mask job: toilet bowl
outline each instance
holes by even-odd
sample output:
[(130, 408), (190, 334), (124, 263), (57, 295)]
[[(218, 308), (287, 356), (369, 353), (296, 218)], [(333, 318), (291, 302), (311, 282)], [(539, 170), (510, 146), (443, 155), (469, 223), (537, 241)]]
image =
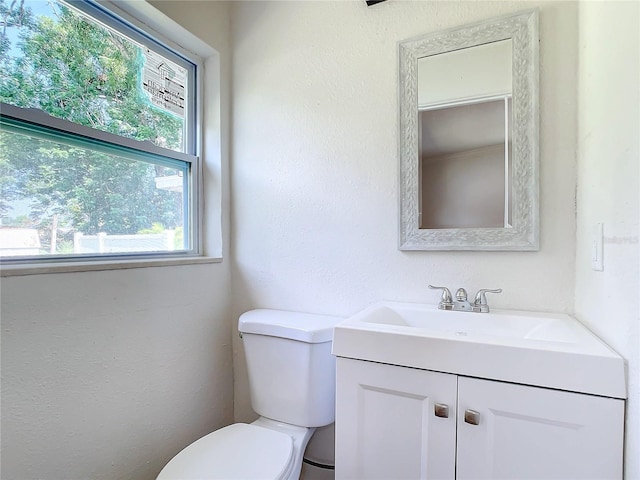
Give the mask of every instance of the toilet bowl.
[(169, 461), (156, 480), (197, 479), (201, 480), (234, 479), (297, 480), (300, 474), (305, 448), (316, 428), (333, 423), (335, 414), (335, 361), (331, 353), (332, 328), (343, 319), (338, 317), (263, 309), (249, 311), (239, 318), (239, 331), (244, 343), (252, 405), (259, 418), (251, 424), (237, 423), (213, 432), (190, 444)]
[(184, 449), (168, 463), (157, 478), (161, 480), (178, 479), (212, 479), (247, 480), (251, 479), (292, 480), (299, 477), (304, 449), (314, 429), (281, 424), (261, 418), (252, 424), (238, 423), (220, 429), (201, 438)]

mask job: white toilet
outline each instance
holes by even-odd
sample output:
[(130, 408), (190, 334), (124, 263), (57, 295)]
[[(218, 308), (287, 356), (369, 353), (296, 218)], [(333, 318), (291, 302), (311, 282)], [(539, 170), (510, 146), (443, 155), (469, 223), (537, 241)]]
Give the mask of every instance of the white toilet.
[(247, 312), (239, 318), (239, 330), (244, 343), (252, 406), (260, 418), (251, 424), (240, 423), (231, 425), (204, 436), (181, 451), (163, 468), (156, 480), (199, 479), (251, 480), (256, 479), (281, 480), (297, 480), (300, 474), (305, 448), (315, 429), (333, 423), (335, 414), (335, 360), (331, 353), (333, 327), (343, 319), (338, 317), (262, 309)]

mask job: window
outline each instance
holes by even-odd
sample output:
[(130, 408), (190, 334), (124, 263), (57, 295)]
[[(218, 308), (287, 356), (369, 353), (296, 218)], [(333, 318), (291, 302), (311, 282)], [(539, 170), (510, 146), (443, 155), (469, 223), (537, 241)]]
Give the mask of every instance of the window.
[(0, 31), (0, 178), (0, 259), (5, 263), (191, 255), (200, 251), (198, 215), (198, 178), (196, 62), (188, 59), (94, 3), (30, 0), (15, 2), (0, 0), (0, 18), (4, 19), (4, 32)]

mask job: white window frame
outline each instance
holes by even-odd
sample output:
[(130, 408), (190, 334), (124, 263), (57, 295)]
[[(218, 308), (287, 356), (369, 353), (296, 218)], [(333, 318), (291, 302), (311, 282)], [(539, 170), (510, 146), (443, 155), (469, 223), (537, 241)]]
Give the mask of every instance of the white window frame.
[[(99, 0), (95, 3), (85, 2), (73, 2), (73, 6), (84, 11), (85, 6), (90, 10), (103, 12), (104, 17), (94, 16), (98, 21), (112, 28), (109, 22), (126, 25), (187, 60), (195, 66), (195, 81), (192, 85), (196, 92), (191, 106), (195, 113), (194, 128), (185, 135), (185, 144), (189, 141), (193, 155), (170, 151), (146, 142), (140, 142), (50, 117), (46, 113), (35, 110), (2, 105), (2, 113), (20, 120), (99, 139), (109, 143), (144, 152), (172, 157), (191, 164), (189, 210), (189, 221), (191, 225), (190, 250), (183, 251), (90, 256), (45, 256), (14, 260), (9, 257), (0, 260), (0, 272), (2, 276), (77, 271), (83, 271), (216, 262), (221, 262), (221, 226), (215, 222), (205, 228), (204, 221), (204, 185), (214, 184), (220, 189), (220, 178), (214, 181), (203, 179), (203, 164), (207, 159), (202, 157), (205, 144), (217, 147), (208, 151), (209, 161), (219, 175), (221, 166), (220, 101), (220, 60), (217, 52), (145, 2), (115, 2)], [(221, 193), (214, 196), (213, 207), (221, 213)], [(203, 99), (206, 93), (216, 101), (205, 107)], [(169, 39), (166, 35), (181, 39), (186, 48)], [(208, 127), (204, 122), (205, 116), (211, 123)], [(205, 229), (208, 242), (205, 246)]]

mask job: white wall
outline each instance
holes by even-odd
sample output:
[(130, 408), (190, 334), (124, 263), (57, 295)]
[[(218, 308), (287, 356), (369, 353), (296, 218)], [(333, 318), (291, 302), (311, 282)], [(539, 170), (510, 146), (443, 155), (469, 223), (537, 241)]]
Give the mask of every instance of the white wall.
[[(66, 273), (1, 278), (2, 416), (2, 479), (127, 479), (138, 480), (153, 479), (168, 460), (191, 441), (233, 421), (233, 392), (230, 308), (230, 266), (225, 263), (78, 273)], [(186, 9), (162, 2), (161, 7), (219, 52), (223, 70), (221, 115), (226, 126), (229, 118), (229, 21), (227, 4), (194, 2)], [(209, 215), (207, 233), (219, 236), (220, 217), (210, 212), (219, 212), (220, 195), (209, 195), (204, 208)], [(206, 167), (205, 182), (226, 188), (229, 179), (219, 177), (220, 162)], [(222, 132), (222, 166), (226, 169), (228, 162), (228, 128)], [(223, 244), (228, 245), (228, 216), (222, 216)], [(211, 252), (219, 255), (219, 239), (208, 238)], [(222, 197), (223, 208), (228, 211), (228, 198)]]
[[(427, 289), (429, 283), (469, 289), (502, 287), (505, 292), (490, 299), (495, 307), (570, 312), (573, 308), (575, 227), (574, 206), (575, 185), (577, 4), (558, 2), (384, 2), (368, 9), (364, 2), (321, 2), (234, 2), (232, 6), (233, 108), (232, 219), (234, 316), (253, 307), (268, 307), (348, 316), (379, 299), (436, 303), (438, 294)], [(402, 252), (397, 249), (398, 204), (397, 109), (397, 41), (527, 8), (540, 4), (541, 196), (541, 251), (533, 252)], [(236, 419), (252, 419), (240, 342), (236, 341), (235, 360)]]
[[(578, 168), (578, 204), (575, 311), (578, 317), (622, 355), (628, 363), (629, 399), (627, 404), (626, 457), (625, 478), (640, 479), (640, 344), (638, 223), (640, 218), (639, 202), (640, 124), (640, 4), (636, 2), (581, 2), (579, 9), (579, 41)], [(591, 249), (592, 229), (597, 222), (604, 223), (604, 271), (591, 271)]]
[(2, 279), (2, 479), (152, 479), (174, 454), (196, 438), (230, 422), (232, 413), (230, 326), (227, 309), (227, 275), (221, 265), (137, 269), (89, 273), (75, 273), (16, 277)]

